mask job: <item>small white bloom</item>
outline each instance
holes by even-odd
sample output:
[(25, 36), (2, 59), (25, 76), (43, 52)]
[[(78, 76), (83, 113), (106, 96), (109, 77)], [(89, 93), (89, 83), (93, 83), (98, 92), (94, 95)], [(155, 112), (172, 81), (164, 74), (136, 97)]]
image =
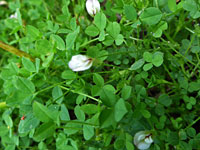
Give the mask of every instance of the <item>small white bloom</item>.
[(5, 1), (0, 1), (0, 6), (3, 5), (7, 5), (7, 2)]
[(152, 142), (153, 144), (153, 141), (151, 137), (151, 133), (148, 131), (140, 131), (136, 133), (134, 137), (134, 143), (137, 147), (137, 148), (141, 150), (145, 150), (149, 148), (151, 144)]
[(86, 3), (86, 8), (88, 13), (92, 16), (93, 16), (98, 12), (100, 11), (100, 4), (98, 0), (87, 0)]
[(92, 66), (93, 62), (94, 61), (90, 58), (84, 55), (76, 55), (74, 56), (73, 56), (69, 62), (69, 65), (68, 63), (69, 68), (73, 70), (74, 71), (83, 71), (88, 69)]
[(17, 19), (18, 15), (17, 17), (17, 12), (13, 13), (15, 14), (10, 15), (9, 19), (10, 17), (12, 19), (13, 18)]

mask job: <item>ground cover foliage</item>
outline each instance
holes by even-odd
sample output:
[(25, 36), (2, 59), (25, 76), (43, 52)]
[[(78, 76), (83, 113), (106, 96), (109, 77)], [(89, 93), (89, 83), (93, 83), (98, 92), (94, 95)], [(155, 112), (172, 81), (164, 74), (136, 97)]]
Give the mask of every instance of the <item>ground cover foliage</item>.
[[(23, 150), (27, 149), (52, 150), (56, 149), (61, 150), (133, 150), (138, 148), (133, 141), (134, 135), (139, 131), (148, 131), (153, 140), (149, 150), (185, 150), (200, 149), (199, 117), (200, 77), (200, 60), (199, 56), (200, 50), (200, 30), (199, 26), (200, 18), (200, 0), (183, 0), (179, 1), (169, 0), (99, 0), (102, 9), (93, 17), (88, 14), (85, 6), (86, 0), (10, 0), (5, 4), (0, 6), (0, 116), (0, 149), (9, 150)], [(79, 72), (72, 71), (68, 66), (71, 57), (79, 54), (86, 55), (92, 59), (93, 64), (90, 69)], [(20, 51), (26, 52), (26, 55)]]

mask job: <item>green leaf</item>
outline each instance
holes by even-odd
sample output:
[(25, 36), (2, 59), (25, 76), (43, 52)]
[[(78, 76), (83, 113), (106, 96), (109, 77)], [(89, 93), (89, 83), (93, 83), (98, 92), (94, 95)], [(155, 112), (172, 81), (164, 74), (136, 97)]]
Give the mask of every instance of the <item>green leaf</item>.
[(112, 22), (114, 23), (109, 23), (107, 28), (106, 29), (110, 36), (111, 36), (115, 39), (117, 39), (117, 38), (119, 34), (121, 29), (120, 30), (120, 25), (116, 22)]
[(98, 112), (98, 108), (99, 109), (97, 105), (93, 104), (85, 104), (81, 106), (81, 110), (83, 110), (83, 112), (89, 115), (94, 114), (96, 114)]
[(193, 128), (191, 127), (186, 130), (188, 136), (193, 137), (195, 137), (196, 134), (196, 130)]
[(100, 75), (96, 73), (93, 75), (93, 80), (96, 85), (102, 87), (104, 84), (104, 80), (101, 75)]
[(64, 129), (65, 134), (69, 135), (67, 136), (77, 133), (78, 131), (82, 131), (82, 124), (75, 123), (71, 122), (67, 123)]
[(120, 98), (115, 105), (114, 113), (115, 119), (118, 123), (128, 111), (127, 110), (124, 100), (121, 98)]
[(178, 133), (170, 131), (169, 132), (167, 138), (167, 142), (168, 140), (169, 144), (173, 145), (177, 145), (179, 142), (179, 138)]
[(44, 54), (44, 55), (53, 51), (52, 45), (48, 40), (44, 39), (39, 39), (41, 40), (37, 40), (35, 44), (36, 52), (38, 55)]
[(9, 114), (5, 113), (2, 115), (2, 119), (6, 122), (4, 123), (11, 128), (13, 127), (13, 121)]
[(153, 64), (151, 63), (147, 63), (149, 64), (145, 64), (143, 67), (143, 70), (146, 71), (150, 70), (153, 66)]
[(175, 12), (177, 8), (176, 1), (174, 0), (168, 0), (168, 5), (169, 9), (173, 12)]
[(98, 40), (101, 41), (105, 40), (105, 31), (103, 30), (101, 30), (99, 36)]
[(192, 92), (200, 90), (200, 80), (197, 82), (190, 82), (189, 85), (188, 91), (192, 93)]
[(158, 67), (162, 65), (163, 61), (163, 53), (159, 52), (155, 52), (153, 55), (152, 62), (154, 66)]
[(22, 59), (22, 63), (24, 66), (24, 68), (30, 72), (36, 72), (36, 69), (34, 64), (33, 63), (33, 62), (28, 59), (23, 57)]
[(34, 113), (30, 113), (24, 116), (25, 118), (24, 120), (20, 120), (20, 122), (18, 128), (18, 132), (24, 134), (22, 133), (26, 133), (32, 130), (33, 129), (35, 129), (39, 124), (39, 120), (32, 114)]
[(122, 89), (121, 94), (121, 95), (124, 100), (128, 100), (126, 99), (130, 98), (132, 91), (132, 87), (130, 86), (125, 85)]
[(23, 24), (21, 16), (20, 9), (18, 7), (16, 10), (17, 15), (17, 19), (20, 25), (22, 26)]
[(83, 135), (85, 140), (90, 140), (94, 135), (94, 127), (90, 125), (83, 125)]
[(114, 117), (114, 115), (113, 110), (109, 109), (106, 109), (102, 111), (99, 117), (99, 121), (100, 121), (101, 128), (105, 128), (110, 126), (111, 125), (115, 122)]
[(144, 52), (143, 57), (146, 62), (152, 62), (152, 57), (153, 57), (152, 53), (148, 52)]
[(120, 138), (116, 139), (118, 140), (115, 140), (114, 144), (114, 148), (117, 150), (124, 149), (125, 145), (125, 140)]
[(33, 83), (29, 80), (25, 78), (19, 77), (15, 77), (14, 83), (16, 88), (21, 91), (23, 91), (23, 94), (32, 95), (35, 91), (35, 87)]
[(70, 70), (65, 70), (67, 71), (62, 72), (61, 77), (64, 79), (68, 80), (72, 80), (76, 79), (76, 73), (74, 73), (74, 72)]
[(94, 23), (98, 28), (100, 31), (104, 30), (104, 29), (106, 26), (106, 15), (105, 17), (104, 13), (100, 12), (101, 13), (97, 13), (94, 18)]
[(155, 29), (156, 29), (153, 34), (154, 37), (158, 38), (162, 36), (162, 32), (168, 28), (168, 26), (167, 22), (163, 21), (162, 21), (157, 25), (156, 25)]
[(198, 4), (194, 1), (196, 0), (187, 0), (183, 2), (183, 9), (184, 9), (190, 12), (190, 15), (193, 16), (191, 17), (195, 19), (200, 17), (200, 12), (198, 6)]
[(0, 127), (0, 136), (2, 136), (2, 137), (6, 135), (8, 135), (9, 130), (6, 126), (2, 125)]
[(33, 139), (38, 142), (41, 141), (42, 141), (49, 137), (53, 136), (56, 126), (55, 125), (53, 122), (46, 122), (48, 123), (44, 123), (40, 126), (39, 127), (36, 131), (34, 135)]
[(38, 58), (35, 59), (35, 64), (36, 72), (39, 73), (40, 65), (40, 59)]
[(126, 141), (126, 149), (129, 150), (134, 150), (134, 146), (133, 146), (132, 142)]
[(106, 36), (105, 40), (103, 42), (104, 45), (109, 46), (113, 44), (114, 40), (114, 38), (109, 35), (107, 36)]
[(159, 96), (158, 101), (159, 103), (165, 105), (163, 106), (169, 107), (171, 105), (172, 101), (170, 97), (166, 94), (163, 94)]
[(72, 30), (76, 30), (77, 26), (76, 22), (76, 18), (74, 16), (70, 21), (70, 26)]
[(51, 38), (54, 44), (55, 43), (56, 44), (56, 48), (60, 50), (65, 50), (65, 43), (63, 39), (59, 36), (54, 34), (53, 35), (52, 33)]
[(45, 106), (35, 101), (33, 104), (33, 111), (34, 115), (41, 121), (44, 122), (50, 122), (48, 121), (56, 120), (56, 118), (55, 114), (51, 111)]
[(133, 21), (137, 19), (137, 13), (134, 7), (130, 5), (125, 5), (124, 8), (124, 12), (127, 19)]
[(80, 31), (80, 27), (78, 25), (78, 28), (73, 32), (68, 34), (66, 38), (66, 46), (67, 50), (69, 50), (73, 48), (75, 41)]
[(32, 40), (36, 40), (40, 35), (41, 34), (39, 30), (33, 26), (29, 25), (27, 25), (26, 28), (26, 33), (27, 37), (31, 39)]
[(158, 8), (154, 7), (150, 7), (146, 9), (145, 9), (140, 16), (141, 21), (149, 25), (154, 25), (158, 23), (161, 19), (162, 15), (162, 13)]
[(150, 118), (151, 117), (151, 113), (147, 110), (141, 110), (142, 115), (146, 118)]
[(116, 45), (118, 46), (122, 44), (124, 40), (124, 38), (122, 34), (118, 34), (117, 38), (115, 40)]
[(92, 37), (94, 37), (98, 35), (99, 33), (99, 29), (95, 26), (93, 25), (91, 25), (87, 27), (85, 31), (86, 34)]
[(185, 131), (184, 130), (180, 130), (179, 132), (179, 136), (180, 140), (186, 140), (187, 139), (187, 135)]
[(78, 120), (83, 121), (85, 120), (85, 115), (83, 111), (79, 105), (77, 105), (74, 109), (75, 114)]
[(100, 96), (102, 101), (106, 106), (111, 107), (115, 104), (116, 100), (116, 97), (114, 92), (113, 91), (113, 87), (111, 85), (107, 85), (103, 87), (101, 91)]
[(131, 65), (130, 70), (136, 70), (142, 67), (145, 61), (143, 60), (145, 59), (141, 59), (137, 60), (134, 64)]
[(15, 63), (13, 62), (9, 64), (8, 67), (4, 68), (2, 68), (0, 75), (0, 76), (3, 80), (7, 80), (12, 79), (13, 76), (18, 75), (19, 69)]
[(52, 93), (53, 101), (55, 101), (59, 104), (61, 104), (64, 98), (63, 95), (62, 89), (58, 86), (57, 86), (53, 88)]
[(66, 104), (61, 104), (61, 108), (60, 115), (61, 120), (68, 121), (70, 120), (70, 116), (68, 110), (65, 105)]

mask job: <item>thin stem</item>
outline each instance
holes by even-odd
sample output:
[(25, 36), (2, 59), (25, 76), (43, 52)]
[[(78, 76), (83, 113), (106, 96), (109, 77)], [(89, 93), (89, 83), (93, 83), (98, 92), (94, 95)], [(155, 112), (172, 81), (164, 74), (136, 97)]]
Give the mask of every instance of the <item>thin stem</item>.
[(135, 38), (130, 36), (129, 38), (136, 41), (144, 41), (141, 39)]
[(91, 96), (84, 93), (79, 92), (74, 90), (72, 90), (68, 88), (63, 86), (58, 86), (61, 88), (72, 92), (78, 94), (89, 98), (100, 103), (102, 103), (101, 100), (95, 98)]
[(86, 122), (84, 122), (75, 120), (63, 121), (65, 120), (61, 121), (61, 122), (66, 123), (71, 123), (78, 124), (87, 125), (94, 126), (98, 126), (98, 125)]
[(0, 48), (2, 48), (2, 49), (7, 51), (20, 57), (25, 57), (29, 59), (34, 62), (34, 58), (32, 58), (29, 54), (14, 47), (6, 44), (1, 41), (0, 42)]
[(184, 56), (186, 56), (188, 52), (191, 47), (195, 37), (195, 33), (192, 37), (192, 38), (186, 51), (185, 52)]
[(50, 89), (57, 86), (58, 85), (65, 83), (67, 81), (62, 81), (64, 82), (60, 82), (52, 85), (48, 87), (36, 92), (35, 95), (39, 94), (40, 93)]
[(98, 40), (100, 38), (96, 38), (94, 39), (93, 39), (89, 41), (88, 40), (85, 44), (84, 42), (82, 45), (81, 44), (79, 48), (83, 47), (89, 44)]
[(200, 120), (200, 117), (199, 117), (195, 120), (184, 129), (185, 130), (189, 128), (194, 125), (194, 124)]

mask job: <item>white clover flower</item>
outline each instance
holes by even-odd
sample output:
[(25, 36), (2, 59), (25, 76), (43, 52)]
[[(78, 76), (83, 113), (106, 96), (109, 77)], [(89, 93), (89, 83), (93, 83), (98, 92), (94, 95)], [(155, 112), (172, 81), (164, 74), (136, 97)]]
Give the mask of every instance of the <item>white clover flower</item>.
[(76, 55), (72, 57), (68, 64), (69, 68), (73, 70), (74, 71), (83, 71), (88, 69), (92, 66), (93, 62), (92, 58), (87, 57), (89, 56), (81, 55)]
[(89, 15), (93, 16), (100, 11), (100, 4), (98, 0), (87, 0), (86, 3), (86, 7), (87, 11), (89, 14)]
[(134, 137), (134, 143), (137, 147), (139, 150), (145, 150), (149, 148), (151, 144), (152, 142), (153, 144), (153, 141), (151, 137), (151, 133), (148, 131), (140, 131), (136, 133)]
[(3, 5), (7, 5), (7, 2), (3, 0), (4, 1), (0, 1), (0, 6)]

